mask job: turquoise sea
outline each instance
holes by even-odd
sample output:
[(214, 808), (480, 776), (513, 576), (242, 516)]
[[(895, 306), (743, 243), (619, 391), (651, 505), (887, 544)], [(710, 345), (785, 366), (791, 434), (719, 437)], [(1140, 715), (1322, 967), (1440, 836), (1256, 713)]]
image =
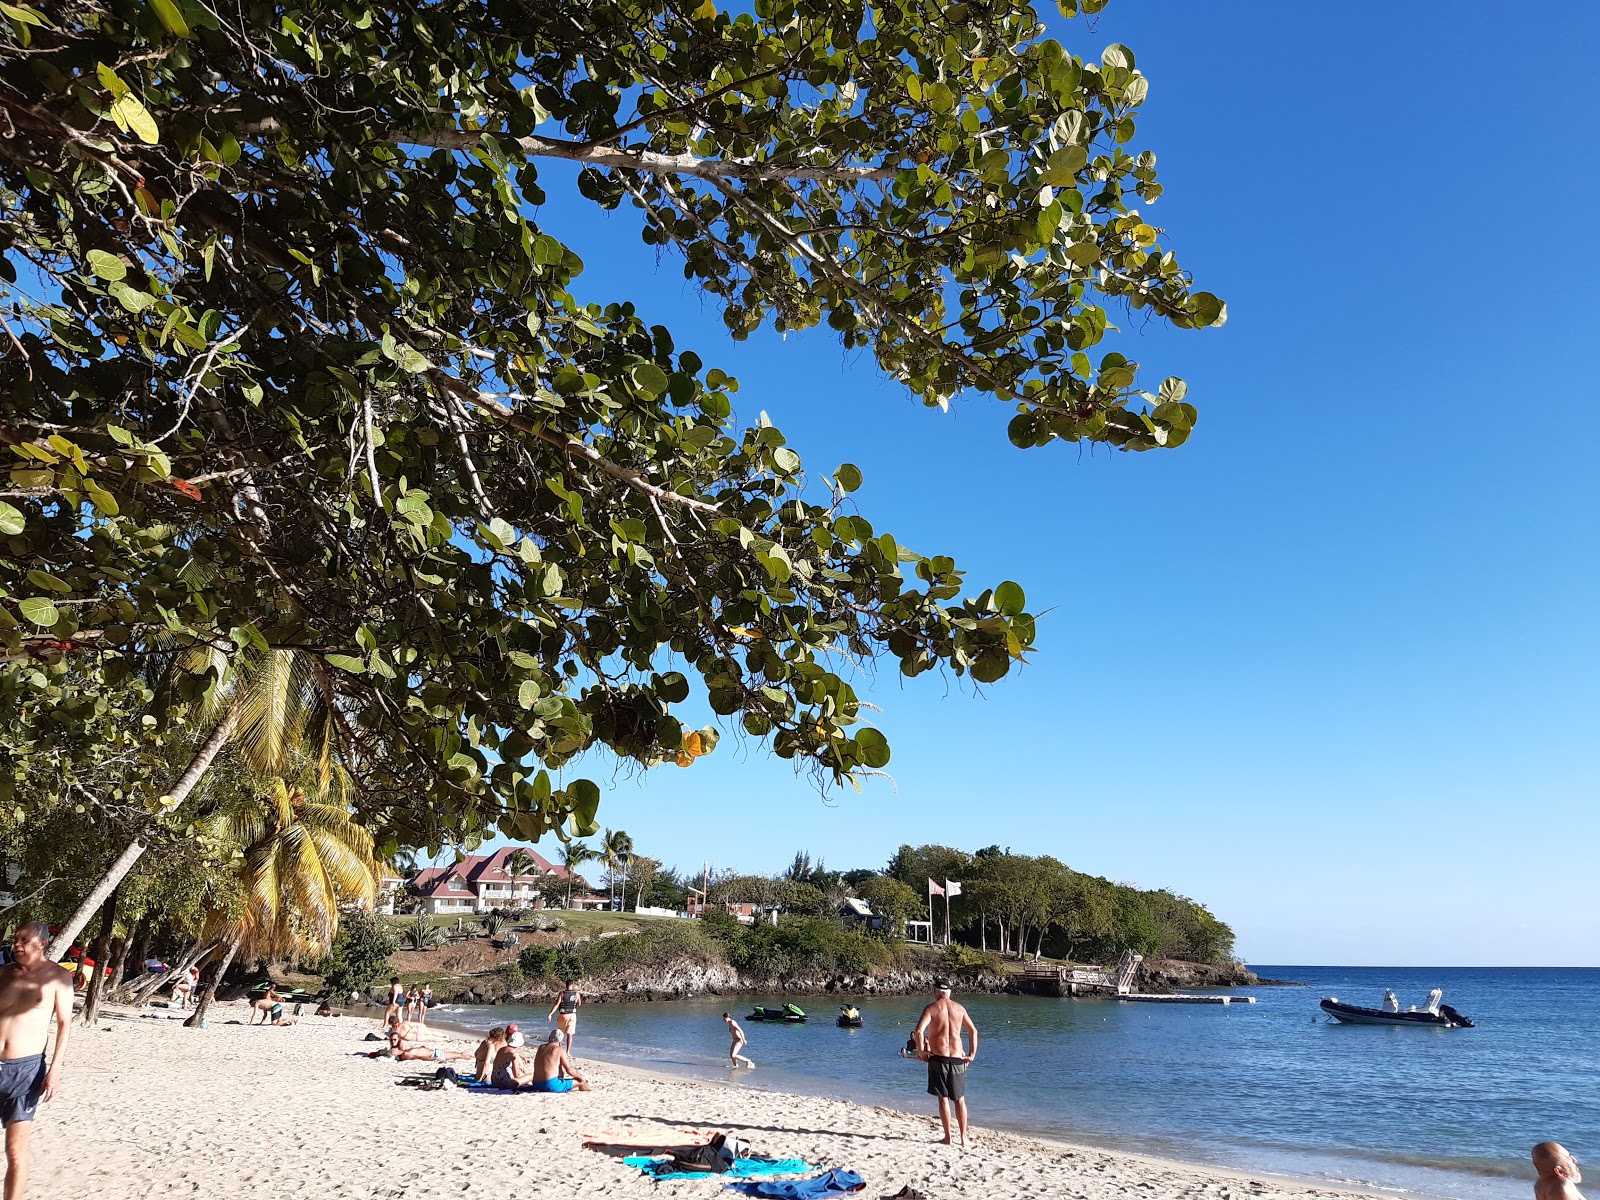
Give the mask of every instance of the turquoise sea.
[[(1367, 968), (1259, 966), (1258, 973), (1307, 985), (1250, 989), (1256, 1005), (1177, 1006), (1008, 996), (963, 996), (981, 1031), (980, 1055), (969, 1074), (969, 1102), (974, 1123), (1186, 1160), (1405, 1193), (1484, 1200), (1532, 1196), (1527, 1149), (1546, 1137), (1562, 1141), (1582, 1160), (1600, 1149), (1600, 969)], [(585, 1006), (577, 1039), (577, 1055), (738, 1083), (752, 1089), (800, 1091), (931, 1113), (922, 1066), (897, 1056), (924, 998), (898, 997), (863, 1001), (865, 1029), (835, 1027), (837, 1002), (826, 997), (798, 997), (813, 1019), (805, 1026), (746, 1025), (756, 1071), (729, 1070), (720, 1012), (780, 1000), (781, 996)], [(1457, 1031), (1328, 1024), (1317, 1007), (1323, 995), (1376, 1007), (1386, 986), (1419, 1007), (1432, 986), (1478, 1026)], [(544, 1028), (546, 1008), (445, 1007), (439, 1017), (474, 1030), (515, 1019), (533, 1033)]]

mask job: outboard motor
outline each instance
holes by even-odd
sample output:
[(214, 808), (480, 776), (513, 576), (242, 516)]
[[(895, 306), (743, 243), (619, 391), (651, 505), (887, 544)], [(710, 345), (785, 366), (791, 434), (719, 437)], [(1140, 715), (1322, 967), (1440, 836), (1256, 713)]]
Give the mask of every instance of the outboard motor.
[(1438, 1012), (1453, 1024), (1460, 1027), (1474, 1028), (1474, 1022), (1464, 1016), (1451, 1006), (1446, 1004), (1440, 1004)]

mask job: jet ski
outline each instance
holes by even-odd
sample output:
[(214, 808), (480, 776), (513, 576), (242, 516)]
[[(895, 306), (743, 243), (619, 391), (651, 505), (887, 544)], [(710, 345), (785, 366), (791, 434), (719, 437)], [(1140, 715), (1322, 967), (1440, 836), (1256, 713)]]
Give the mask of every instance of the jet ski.
[(844, 1028), (860, 1028), (864, 1025), (860, 1011), (854, 1005), (841, 1007), (839, 1015), (835, 1021), (838, 1026)]
[(746, 1019), (753, 1021), (766, 1022), (805, 1023), (808, 1019), (807, 1014), (796, 1004), (786, 1004), (780, 1007), (770, 1007), (757, 1005)]

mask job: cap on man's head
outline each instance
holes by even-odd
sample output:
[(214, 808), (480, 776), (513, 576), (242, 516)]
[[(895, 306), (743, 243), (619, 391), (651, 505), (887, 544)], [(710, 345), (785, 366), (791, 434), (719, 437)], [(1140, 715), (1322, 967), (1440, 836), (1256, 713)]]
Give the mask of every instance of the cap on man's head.
[(947, 993), (952, 990), (952, 984), (946, 979), (939, 978), (934, 981), (935, 990), (940, 992)]

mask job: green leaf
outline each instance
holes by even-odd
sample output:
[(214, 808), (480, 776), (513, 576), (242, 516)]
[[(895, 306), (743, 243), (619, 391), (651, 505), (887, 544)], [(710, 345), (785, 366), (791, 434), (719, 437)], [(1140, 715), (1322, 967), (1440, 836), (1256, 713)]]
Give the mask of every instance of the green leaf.
[(590, 836), (597, 831), (596, 817), (601, 796), (599, 786), (587, 779), (577, 779), (565, 789), (571, 808), (574, 835), (580, 837)]
[(61, 613), (48, 598), (35, 596), (21, 600), (19, 607), (23, 617), (34, 624), (46, 628), (53, 627), (60, 619)]
[(151, 8), (167, 31), (177, 37), (188, 39), (191, 35), (191, 31), (175, 0), (149, 0)]
[(879, 730), (868, 727), (860, 730), (854, 737), (858, 758), (866, 767), (880, 769), (890, 762), (890, 749), (887, 740)]
[(653, 363), (645, 363), (634, 367), (631, 372), (634, 383), (652, 398), (658, 397), (667, 391), (669, 384), (668, 376), (661, 368)]
[(773, 458), (774, 466), (781, 474), (790, 475), (798, 471), (801, 466), (800, 456), (792, 450), (786, 447), (781, 447), (774, 451)]
[(1087, 151), (1082, 145), (1070, 144), (1057, 150), (1050, 155), (1039, 177), (1041, 183), (1053, 186), (1065, 186), (1074, 182), (1077, 172), (1087, 164), (1088, 156)]
[(532, 680), (524, 680), (519, 684), (518, 695), (518, 702), (523, 709), (530, 709), (540, 696), (540, 689), (537, 683)]
[(8, 503), (0, 501), (0, 536), (11, 536), (21, 533), (25, 527), (25, 519), (22, 513), (16, 508)]
[(1024, 612), (1026, 603), (1024, 589), (1017, 583), (1010, 581), (1004, 581), (994, 591), (994, 601), (999, 611), (1006, 616), (1018, 616)]
[(324, 656), (324, 660), (330, 665), (349, 672), (359, 674), (365, 673), (366, 667), (365, 661), (361, 657), (338, 653), (330, 653)]
[(863, 478), (860, 469), (851, 463), (844, 463), (835, 471), (834, 478), (840, 489), (847, 493), (856, 491), (862, 484)]
[(112, 115), (145, 143), (151, 145), (159, 144), (159, 129), (154, 119), (138, 98), (129, 93), (117, 98), (112, 107)]
[(707, 21), (714, 20), (718, 13), (714, 0), (705, 0), (692, 12), (693, 19), (697, 21)]
[(1213, 294), (1208, 292), (1196, 292), (1189, 299), (1189, 310), (1194, 324), (1198, 327), (1222, 326), (1226, 323), (1226, 304)]
[(985, 650), (972, 665), (971, 674), (974, 680), (981, 683), (996, 682), (1008, 673), (1011, 660), (1006, 652), (999, 650)]
[(128, 272), (126, 266), (117, 256), (102, 250), (95, 249), (88, 252), (86, 259), (91, 271), (98, 277), (110, 281), (123, 280)]

